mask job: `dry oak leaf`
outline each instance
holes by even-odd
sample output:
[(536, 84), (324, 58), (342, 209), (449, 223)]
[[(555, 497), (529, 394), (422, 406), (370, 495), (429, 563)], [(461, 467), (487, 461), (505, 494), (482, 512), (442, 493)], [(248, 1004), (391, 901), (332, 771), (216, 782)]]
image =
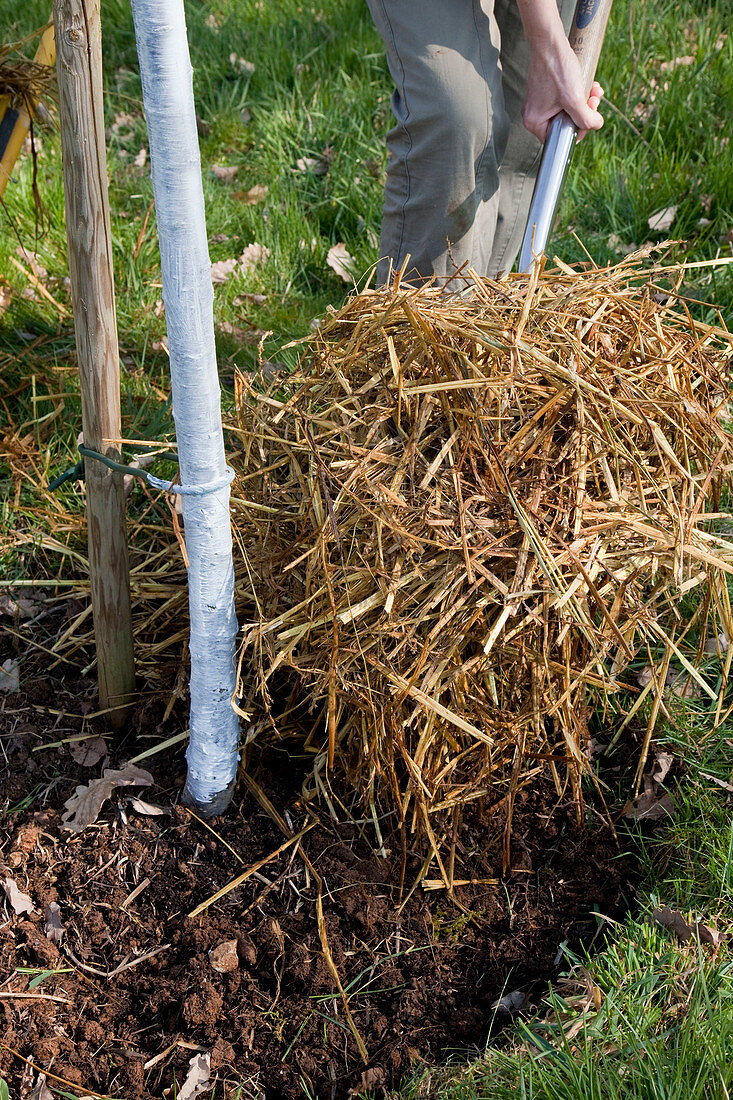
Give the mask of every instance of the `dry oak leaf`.
[(270, 258), (270, 250), (256, 242), (253, 242), (246, 247), (238, 259), (240, 270), (244, 273), (259, 264), (264, 263)]
[(339, 242), (331, 247), (328, 252), (326, 259), (327, 265), (346, 283), (353, 284), (354, 280), (350, 267), (354, 262), (353, 256), (351, 256), (343, 243)]
[(95, 822), (103, 804), (118, 786), (150, 786), (154, 781), (150, 773), (130, 763), (120, 769), (105, 769), (102, 777), (91, 781), (88, 785), (78, 785), (75, 792), (64, 804), (66, 811), (62, 816), (62, 825), (76, 834), (82, 832), (86, 827)]
[(237, 268), (238, 264), (236, 259), (230, 257), (230, 259), (218, 261), (211, 264), (211, 275), (212, 283), (217, 284), (222, 284), (226, 282), (229, 277)]

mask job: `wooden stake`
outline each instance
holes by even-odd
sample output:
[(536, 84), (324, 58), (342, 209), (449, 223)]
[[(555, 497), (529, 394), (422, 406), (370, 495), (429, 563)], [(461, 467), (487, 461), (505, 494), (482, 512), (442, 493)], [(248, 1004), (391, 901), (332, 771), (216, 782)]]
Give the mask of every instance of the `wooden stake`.
[[(121, 438), (121, 421), (118, 355), (102, 97), (101, 34), (99, 0), (53, 0), (67, 235), (78, 363), (81, 381), (83, 434), (86, 446), (117, 459), (119, 451), (103, 441)], [(122, 477), (95, 460), (86, 459), (85, 468), (90, 576), (97, 651), (100, 706), (122, 708), (132, 697), (134, 674), (128, 563)], [(110, 715), (111, 724), (121, 726), (126, 716), (123, 708)]]

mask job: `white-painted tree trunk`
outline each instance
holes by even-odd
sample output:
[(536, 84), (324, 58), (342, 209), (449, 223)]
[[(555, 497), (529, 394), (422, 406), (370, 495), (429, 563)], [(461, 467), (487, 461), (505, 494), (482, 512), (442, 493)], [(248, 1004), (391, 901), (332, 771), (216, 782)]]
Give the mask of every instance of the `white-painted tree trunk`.
[[(230, 702), (235, 689), (235, 644), (237, 625), (234, 609), (234, 585), (227, 471), (223, 441), (213, 319), (213, 299), (192, 81), (183, 0), (132, 0), (132, 5), (149, 139), (152, 178), (159, 238), (179, 464), (184, 493), (182, 500), (189, 568), (190, 639), (191, 662), (188, 773), (183, 800), (207, 816), (224, 811), (231, 797), (237, 769), (239, 724)], [(185, 487), (207, 487), (218, 483), (220, 487), (202, 495), (185, 495)]]

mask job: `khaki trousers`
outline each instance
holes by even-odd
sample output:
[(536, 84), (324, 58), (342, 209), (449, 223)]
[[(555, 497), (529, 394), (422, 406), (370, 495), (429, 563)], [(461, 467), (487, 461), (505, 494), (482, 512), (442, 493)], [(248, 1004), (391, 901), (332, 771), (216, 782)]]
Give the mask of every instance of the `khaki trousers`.
[[(384, 41), (395, 89), (391, 103), (396, 122), (387, 139), (389, 153), (377, 282), (385, 283), (391, 266), (398, 271), (409, 253), (406, 278), (415, 283), (436, 276), (449, 277), (464, 264), (491, 278), (511, 268), (520, 247), (542, 147), (522, 126), (521, 115), (530, 53), (515, 0), (367, 0), (375, 24)], [(575, 0), (558, 0), (567, 30), (574, 12)]]

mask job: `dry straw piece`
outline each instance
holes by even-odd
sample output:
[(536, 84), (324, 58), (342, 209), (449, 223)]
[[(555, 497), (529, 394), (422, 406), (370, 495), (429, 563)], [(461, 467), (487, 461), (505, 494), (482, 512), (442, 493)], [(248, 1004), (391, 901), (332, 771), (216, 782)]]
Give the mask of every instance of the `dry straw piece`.
[[(619, 696), (649, 720), (638, 773), (642, 770), (669, 665), (721, 704), (729, 674), (733, 624), (726, 581), (733, 568), (733, 545), (716, 531), (722, 489), (733, 467), (732, 438), (725, 425), (733, 344), (725, 331), (700, 325), (654, 290), (654, 279), (669, 279), (670, 268), (641, 269), (640, 255), (616, 267), (579, 273), (567, 269), (494, 283), (477, 277), (461, 295), (401, 286), (359, 294), (326, 318), (292, 375), (260, 382), (239, 375), (237, 386), (238, 435), (242, 446), (234, 495), (235, 529), (247, 555), (245, 584), (258, 612), (244, 628), (240, 664), (240, 705), (253, 718), (249, 736), (297, 737), (314, 758), (313, 785), (330, 803), (355, 789), (373, 813), (393, 810), (408, 840), (436, 859), (445, 884), (452, 882), (456, 838), (467, 803), (495, 816), (509, 839), (515, 794), (541, 772), (552, 775), (559, 799), (571, 796), (582, 813), (582, 776), (589, 772), (590, 709)], [(642, 692), (635, 679), (641, 664), (656, 670)], [(704, 651), (710, 634), (724, 639), (716, 656)]]

